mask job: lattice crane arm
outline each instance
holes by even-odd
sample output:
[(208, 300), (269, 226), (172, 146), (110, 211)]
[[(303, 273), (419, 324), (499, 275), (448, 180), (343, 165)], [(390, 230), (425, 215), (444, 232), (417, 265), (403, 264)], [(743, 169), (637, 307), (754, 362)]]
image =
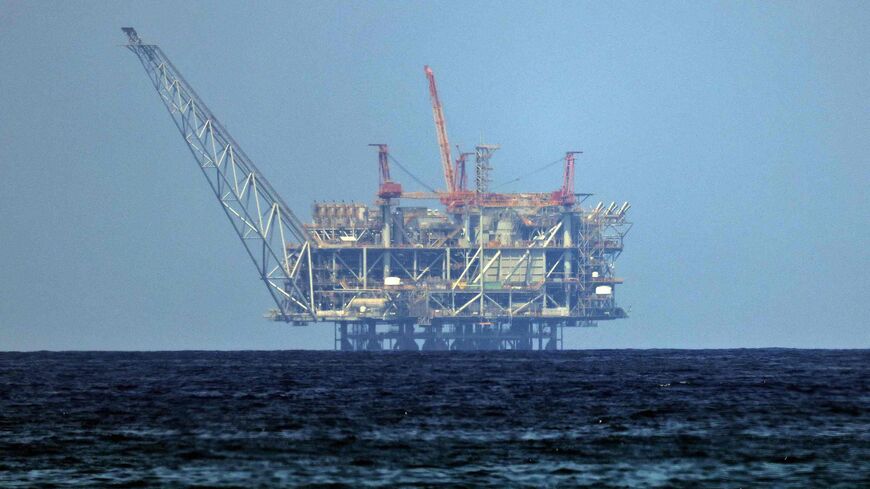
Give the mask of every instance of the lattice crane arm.
[(134, 28), (121, 28), (128, 38), (127, 48), (136, 55), (218, 200), (279, 308), (279, 314), (304, 311), (315, 317), (315, 304), (312, 297), (310, 278), (303, 273), (306, 252), (310, 260), (310, 250), (317, 242), (272, 186), (158, 46), (142, 43)]
[(429, 66), (425, 66), (424, 71), (428, 80), (434, 120), (436, 128), (436, 132), (439, 146), (443, 171), (448, 193), (454, 193), (457, 187), (452, 166), (452, 161), (450, 151), (450, 147), (447, 135), (446, 124), (440, 99), (437, 90), (434, 74), (432, 70)]

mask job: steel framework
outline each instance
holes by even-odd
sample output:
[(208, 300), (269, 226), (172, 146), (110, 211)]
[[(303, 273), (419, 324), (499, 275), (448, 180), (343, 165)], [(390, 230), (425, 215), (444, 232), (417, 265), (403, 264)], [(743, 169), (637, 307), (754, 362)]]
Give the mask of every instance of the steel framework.
[(315, 319), (311, 287), (296, 272), (304, 260), (310, 260), (312, 236), (271, 185), (158, 46), (142, 43), (134, 28), (122, 28), (128, 37), (127, 48), (136, 55), (215, 195), (280, 310), (302, 312), (310, 319)]
[[(477, 191), (469, 192), (453, 177), (445, 131), (438, 143), (444, 157), (446, 192), (417, 196), (440, 199), (447, 210), (397, 205), (398, 199), (415, 198), (390, 179), (387, 145), (378, 143), (379, 197), (374, 206), (352, 203), (322, 202), (314, 205), (313, 222), (305, 224), (296, 216), (157, 45), (144, 44), (133, 28), (122, 28), (128, 38), (127, 46), (138, 58), (277, 306), (267, 317), (299, 326), (318, 321), (334, 323), (336, 348), (343, 350), (560, 349), (563, 326), (594, 326), (597, 321), (626, 317), (625, 311), (615, 303), (615, 286), (623, 282), (615, 276), (614, 262), (622, 252), (624, 238), (631, 225), (626, 219), (629, 203), (581, 207), (588, 194), (573, 193), (574, 151), (566, 154), (564, 182), (559, 192), (536, 194), (497, 194), (487, 191), (489, 161), (495, 146), (476, 147)], [(433, 94), (436, 124), (445, 127), (439, 101)], [(464, 158), (461, 154), (460, 181), (464, 181)], [(434, 79), (429, 75), (430, 91), (434, 91)]]

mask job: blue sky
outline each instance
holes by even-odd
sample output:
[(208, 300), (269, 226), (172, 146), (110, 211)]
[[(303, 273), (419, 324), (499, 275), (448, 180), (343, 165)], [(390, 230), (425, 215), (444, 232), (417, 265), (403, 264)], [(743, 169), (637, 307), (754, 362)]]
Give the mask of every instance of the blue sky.
[[(423, 68), (426, 63), (436, 70), (452, 142), (469, 147), (481, 139), (502, 145), (493, 162), (496, 185), (579, 148), (577, 191), (595, 193), (595, 199), (631, 201), (634, 225), (617, 269), (626, 282), (617, 292), (631, 319), (566, 333), (566, 346), (583, 348), (870, 347), (868, 202), (870, 139), (870, 10), (865, 2), (256, 2), (0, 2), (0, 169), (5, 177), (0, 216), (0, 350), (67, 349), (248, 349), (333, 348), (330, 325), (295, 328), (261, 319), (271, 301), (133, 55), (122, 48), (121, 26), (135, 26), (144, 40), (161, 46), (292, 207), (307, 219), (313, 199), (372, 200), (377, 180), (375, 155), (368, 142), (388, 142), (396, 158), (433, 185), (440, 182), (439, 160)], [(559, 167), (502, 189), (549, 191), (559, 186)]]

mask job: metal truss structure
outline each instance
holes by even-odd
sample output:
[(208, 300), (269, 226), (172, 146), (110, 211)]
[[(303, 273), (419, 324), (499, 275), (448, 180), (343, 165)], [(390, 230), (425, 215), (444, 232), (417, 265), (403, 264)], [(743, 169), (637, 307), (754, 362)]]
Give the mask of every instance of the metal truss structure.
[(143, 44), (134, 28), (123, 28), (128, 37), (127, 48), (136, 55), (218, 200), (273, 298), (282, 310), (304, 311), (308, 319), (315, 319), (310, 281), (301, 279), (298, 272), (304, 259), (310, 260), (311, 235), (236, 142), (157, 45)]
[[(496, 194), (487, 192), (485, 181), (493, 145), (477, 148), (477, 192), (464, 190), (464, 153), (457, 162), (453, 190), (434, 196), (446, 204), (446, 210), (397, 205), (397, 199), (413, 197), (390, 179), (386, 145), (379, 144), (380, 185), (376, 204), (318, 203), (313, 208), (313, 222), (305, 225), (290, 209), (157, 45), (143, 44), (134, 29), (125, 27), (129, 49), (137, 56), (278, 307), (267, 317), (299, 326), (318, 321), (334, 324), (337, 350), (471, 350), (488, 349), (544, 350), (561, 349), (562, 327), (593, 326), (599, 321), (626, 317), (626, 312), (615, 303), (615, 287), (623, 281), (615, 276), (614, 262), (622, 252), (624, 238), (631, 225), (626, 219), (629, 203), (582, 207), (573, 188), (573, 152), (567, 153), (565, 186), (553, 194)], [(446, 138), (439, 102), (436, 117)], [(444, 151), (444, 166), (449, 170), (449, 152)], [(431, 91), (435, 77), (427, 68)]]
[[(615, 261), (622, 252), (624, 238), (631, 225), (625, 218), (628, 205), (598, 205), (592, 208), (512, 208), (476, 206), (452, 215), (426, 208), (393, 207), (382, 201), (380, 213), (360, 212), (368, 208), (359, 204), (320, 203), (314, 206), (315, 223), (308, 228), (323, 244), (313, 251), (312, 271), (318, 318), (337, 323), (337, 346), (343, 350), (379, 349), (388, 345), (398, 349), (548, 349), (559, 348), (561, 326), (594, 326), (596, 321), (626, 318), (624, 310), (615, 303), (614, 288), (623, 281), (615, 276)], [(281, 318), (276, 310), (276, 319), (299, 320), (295, 314)], [(381, 216), (390, 216), (386, 225)]]

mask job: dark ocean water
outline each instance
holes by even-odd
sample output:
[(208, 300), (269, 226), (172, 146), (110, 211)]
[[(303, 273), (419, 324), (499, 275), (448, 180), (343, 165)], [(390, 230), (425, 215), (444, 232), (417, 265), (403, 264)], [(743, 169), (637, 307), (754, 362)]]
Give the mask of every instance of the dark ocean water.
[(163, 353), (0, 353), (0, 487), (116, 486), (121, 487), (411, 486), (648, 487), (870, 487), (870, 351), (757, 350), (520, 352), (514, 353), (167, 352)]

